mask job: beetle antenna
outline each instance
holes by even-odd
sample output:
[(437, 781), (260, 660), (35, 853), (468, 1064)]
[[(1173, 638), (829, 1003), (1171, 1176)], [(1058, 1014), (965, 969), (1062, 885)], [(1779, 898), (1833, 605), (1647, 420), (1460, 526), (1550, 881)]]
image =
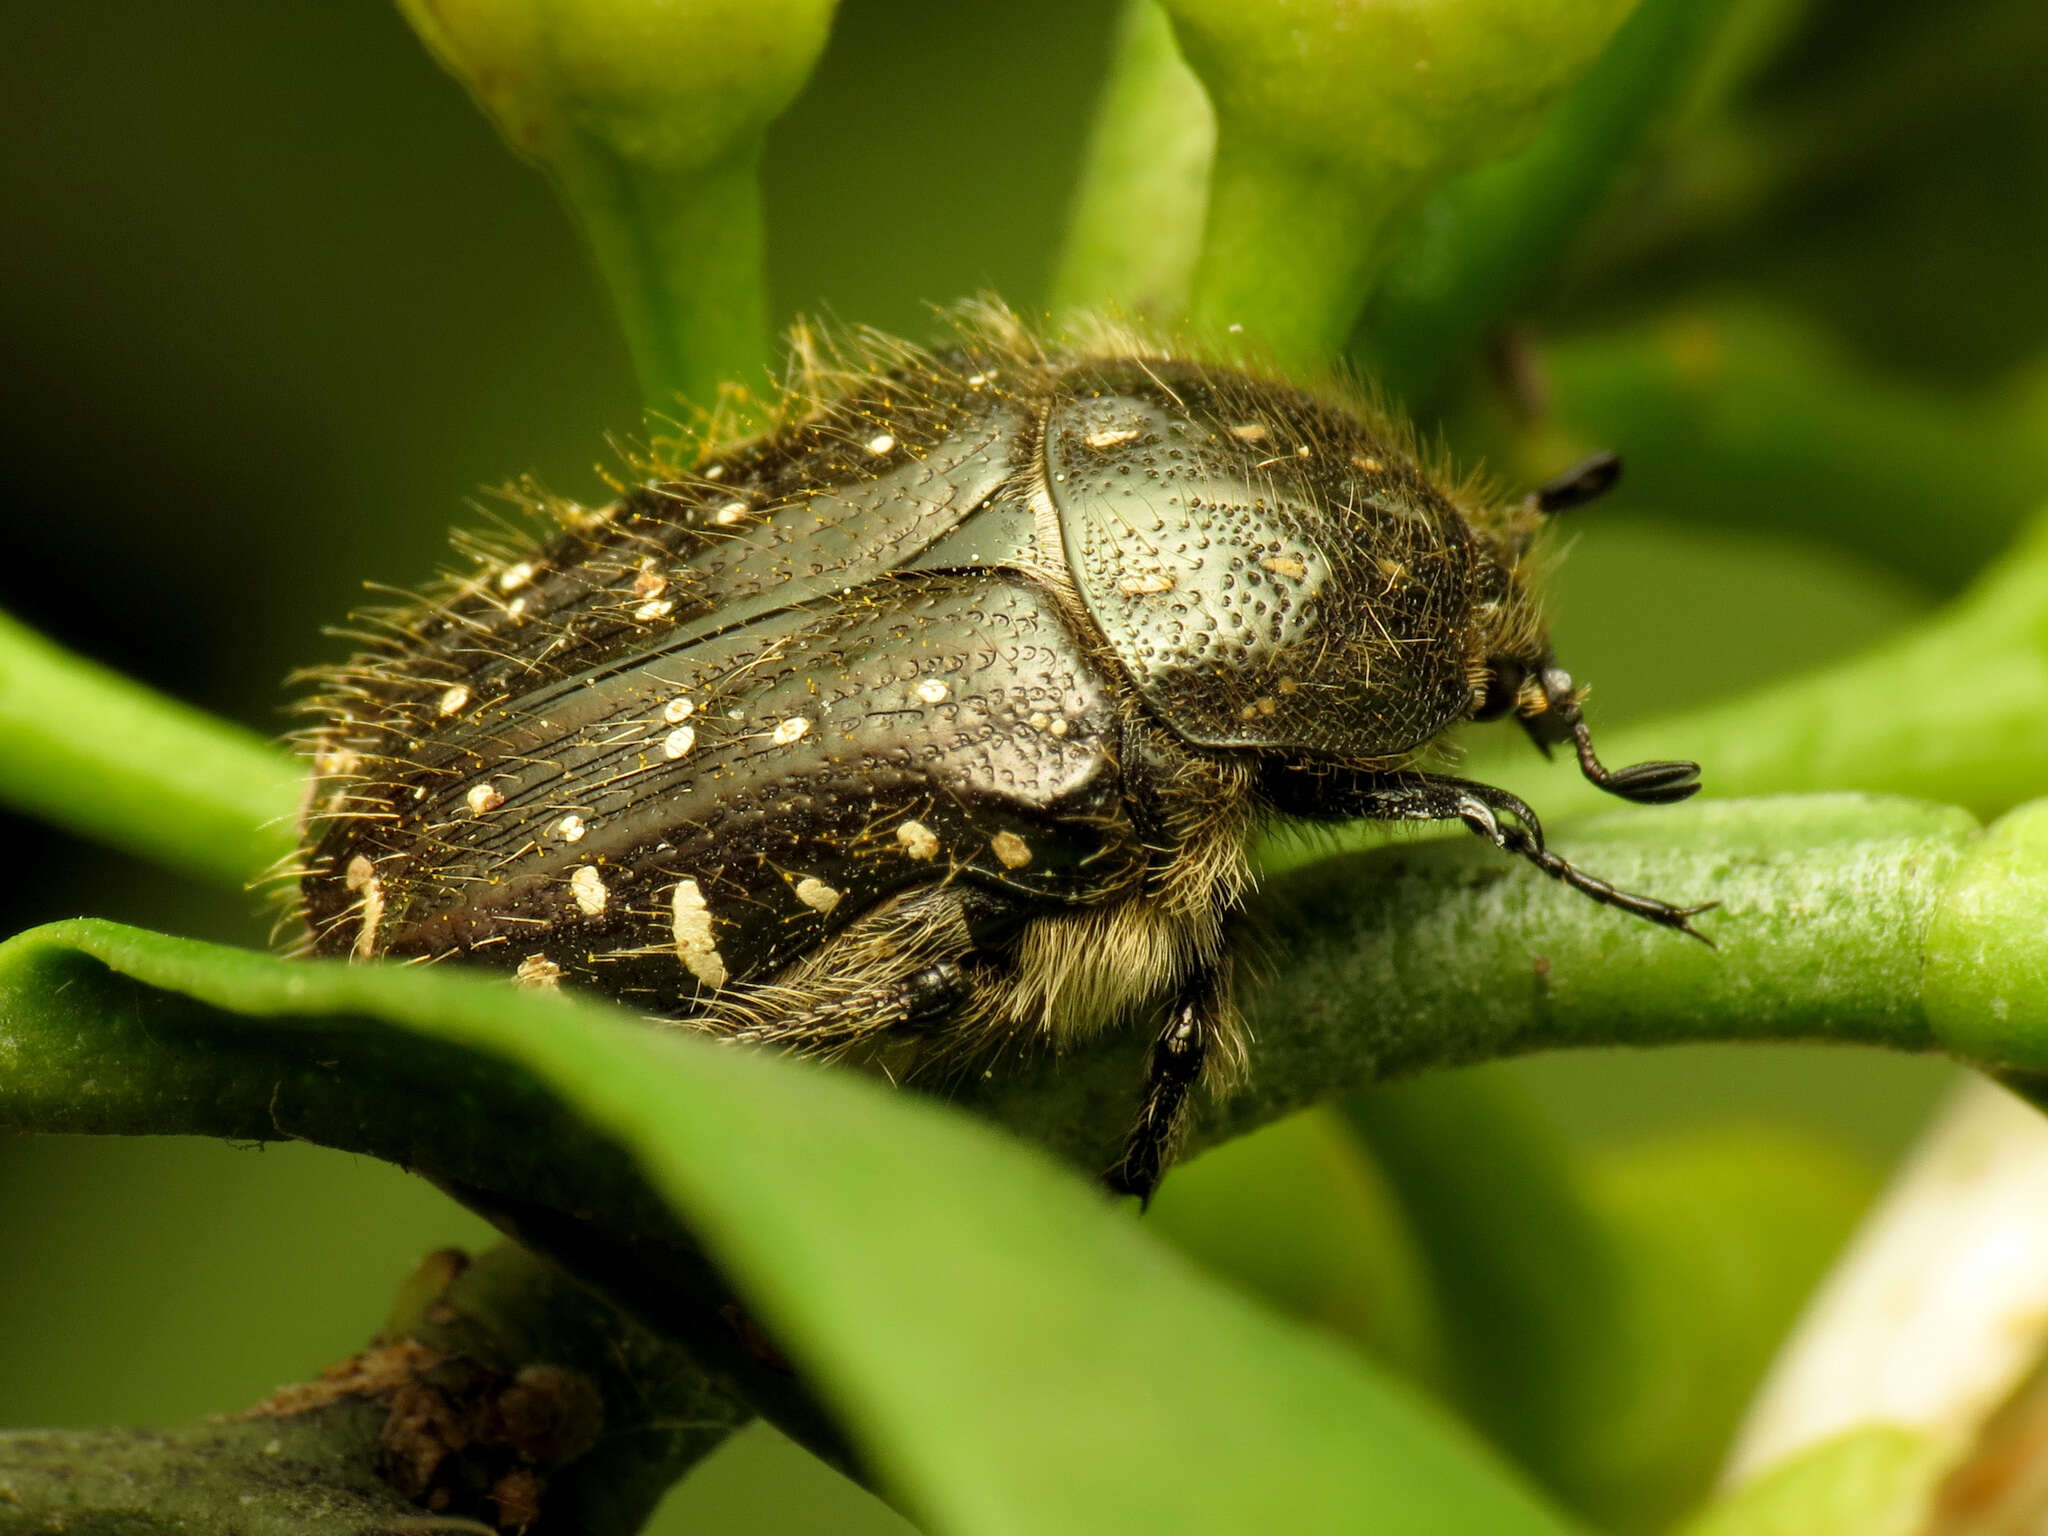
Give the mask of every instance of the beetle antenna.
[(1551, 665), (1540, 673), (1540, 683), (1548, 707), (1539, 715), (1522, 717), (1521, 722), (1533, 741), (1548, 755), (1552, 744), (1572, 743), (1583, 776), (1598, 788), (1634, 802), (1644, 804), (1670, 804), (1689, 798), (1701, 788), (1698, 763), (1679, 760), (1650, 761), (1610, 770), (1598, 759), (1569, 674)]
[(1526, 499), (1533, 509), (1545, 515), (1555, 515), (1581, 507), (1605, 495), (1619, 480), (1623, 463), (1615, 452), (1603, 451), (1594, 454), (1533, 490)]

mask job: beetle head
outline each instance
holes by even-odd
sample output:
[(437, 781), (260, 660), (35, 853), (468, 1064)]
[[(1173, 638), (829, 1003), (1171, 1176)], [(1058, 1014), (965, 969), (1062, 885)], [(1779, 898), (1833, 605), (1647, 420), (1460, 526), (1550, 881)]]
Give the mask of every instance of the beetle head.
[(1687, 761), (1651, 761), (1611, 771), (1598, 759), (1582, 709), (1583, 691), (1553, 657), (1548, 637), (1525, 586), (1522, 565), (1529, 548), (1546, 518), (1586, 504), (1604, 494), (1619, 478), (1621, 463), (1613, 453), (1596, 454), (1531, 492), (1491, 551), (1482, 578), (1479, 659), (1473, 675), (1476, 720), (1495, 720), (1511, 711), (1530, 738), (1547, 757), (1555, 746), (1571, 744), (1585, 778), (1602, 789), (1638, 803), (1663, 804), (1687, 799), (1700, 788), (1698, 764)]

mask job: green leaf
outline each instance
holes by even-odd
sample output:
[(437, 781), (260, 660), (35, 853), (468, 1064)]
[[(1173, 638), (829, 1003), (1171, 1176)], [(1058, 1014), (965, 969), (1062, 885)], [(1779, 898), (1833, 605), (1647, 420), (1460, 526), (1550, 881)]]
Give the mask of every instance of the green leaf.
[(1874, 1189), (1871, 1175), (1828, 1148), (1792, 1135), (1724, 1126), (1588, 1156), (1570, 1144), (1505, 1073), (1487, 1069), (1429, 1077), (1348, 1098), (1345, 1112), (1392, 1178), (1428, 1262), (1457, 1368), (1448, 1399), (1570, 1506), (1604, 1531), (1660, 1531), (1697, 1500), (1776, 1346)]
[(79, 833), (216, 883), (239, 887), (257, 879), (294, 849), (304, 771), (290, 756), (254, 734), (165, 697), (59, 648), (0, 614), (0, 801)]
[[(98, 1119), (102, 1128), (214, 1129), (234, 1122), (394, 1156), (393, 1125), (408, 1125), (414, 1165), (514, 1194), (555, 1193), (562, 1208), (631, 1213), (638, 1184), (679, 1212), (741, 1286), (747, 1305), (831, 1405), (878, 1481), (935, 1532), (1296, 1529), (1356, 1516), (1389, 1533), (1560, 1532), (1569, 1529), (1433, 1407), (1339, 1348), (1202, 1279), (1083, 1182), (985, 1128), (874, 1083), (654, 1030), (597, 1005), (515, 993), (496, 980), (450, 972), (286, 962), (90, 921), (42, 928), (0, 947), (0, 1116), (18, 1125)], [(408, 1092), (423, 1102), (382, 1125)]]

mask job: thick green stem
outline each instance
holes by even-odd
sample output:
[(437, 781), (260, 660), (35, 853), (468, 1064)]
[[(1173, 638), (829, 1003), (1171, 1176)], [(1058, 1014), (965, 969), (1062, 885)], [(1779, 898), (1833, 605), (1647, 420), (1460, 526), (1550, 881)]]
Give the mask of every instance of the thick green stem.
[(1592, 64), (1635, 1), (1531, 5), (1518, 0), (1455, 0), (1423, 7), (1362, 7), (1333, 0), (1308, 0), (1285, 7), (1246, 7), (1219, 0), (1166, 0), (1182, 50), (1216, 107), (1217, 141), (1203, 248), (1195, 279), (1192, 319), (1213, 338), (1241, 335), (1246, 346), (1289, 369), (1322, 370), (1336, 359), (1388, 254), (1389, 224), (1448, 176), (1521, 148), (1535, 132), (1549, 106)]
[[(1309, 865), (1273, 882), (1264, 910), (1285, 946), (1248, 1000), (1260, 1056), (1252, 1085), (1197, 1134), (1225, 1137), (1327, 1095), (1329, 1088), (1546, 1048), (1742, 1039), (1845, 1041), (1920, 1052), (1948, 1047), (1920, 1003), (1929, 925), (1977, 823), (1960, 810), (1850, 794), (1618, 813), (1553, 835), (1551, 844), (1581, 867), (1624, 888), (1683, 902), (1720, 901), (1700, 923), (1717, 948), (1620, 916), (1520, 869), (1477, 839), (1401, 844)], [(2006, 1022), (2015, 1037), (2048, 1030), (2047, 1008)]]
[(589, 238), (623, 324), (649, 410), (656, 418), (746, 404), (722, 397), (721, 386), (756, 387), (770, 358), (759, 163), (765, 129), (802, 88), (825, 42), (833, 0), (755, 0), (749, 4), (674, 5), (664, 0), (399, 0), (400, 7), (431, 51), (464, 83), (514, 148), (550, 174)]
[(290, 756), (248, 731), (185, 706), (63, 650), (0, 614), (0, 800), (87, 836), (210, 881), (238, 887), (256, 879), (294, 850), (303, 772)]
[[(765, 280), (765, 217), (759, 169), (761, 142), (755, 139), (720, 164), (677, 172), (635, 163), (592, 143), (575, 160), (557, 164), (554, 172), (589, 241), (627, 338), (650, 416), (673, 419), (688, 406), (709, 410), (728, 397), (721, 391), (733, 385), (764, 396), (772, 344)], [(728, 401), (746, 418), (742, 397)]]
[(1209, 338), (1238, 338), (1284, 369), (1317, 371), (1327, 368), (1354, 325), (1382, 253), (1381, 236), (1394, 209), (1395, 187), (1363, 181), (1339, 166), (1307, 163), (1286, 149), (1228, 133), (1219, 139), (1214, 162), (1202, 254), (1193, 294), (1192, 319)]
[(1444, 187), (1419, 210), (1371, 298), (1351, 349), (1363, 368), (1397, 398), (1419, 401), (1433, 389), (1446, 369), (1550, 278), (1640, 147), (1679, 109), (1729, 10), (1728, 0), (1646, 0), (1626, 21), (1600, 58), (1549, 116), (1534, 142), (1512, 158), (1471, 171)]
[(106, 1532), (129, 1536), (358, 1536), (366, 1532), (462, 1531), (487, 1536), (494, 1528), (477, 1522), (434, 1517), (401, 1497), (375, 1475), (376, 1442), (388, 1411), (378, 1403), (349, 1400), (287, 1421), (234, 1419), (164, 1430), (114, 1429), (25, 1431), (0, 1434), (0, 1531), (15, 1536), (65, 1531)]
[(1214, 115), (1200, 84), (1181, 57), (1168, 20), (1156, 0), (1129, 0), (1121, 22), (1109, 81), (1090, 136), (1051, 290), (1053, 308), (1112, 305), (1129, 314), (1171, 322), (1180, 319), (1187, 307), (1200, 246), (1215, 133)]

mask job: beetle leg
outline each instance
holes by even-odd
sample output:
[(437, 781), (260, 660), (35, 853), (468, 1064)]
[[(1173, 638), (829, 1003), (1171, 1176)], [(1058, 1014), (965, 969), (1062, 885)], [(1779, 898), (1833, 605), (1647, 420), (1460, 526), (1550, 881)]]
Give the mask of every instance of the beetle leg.
[(1719, 905), (1713, 901), (1683, 907), (1625, 891), (1582, 871), (1547, 847), (1537, 814), (1518, 797), (1496, 787), (1454, 777), (1419, 773), (1375, 774), (1330, 769), (1268, 777), (1267, 791), (1279, 810), (1323, 819), (1457, 820), (1504, 851), (1529, 861), (1543, 872), (1596, 901), (1684, 933), (1713, 947), (1712, 940), (1693, 927), (1690, 919)]
[(1210, 1053), (1227, 1030), (1228, 973), (1224, 964), (1203, 967), (1187, 979), (1169, 1009), (1149, 1055), (1145, 1085), (1138, 1112), (1116, 1164), (1103, 1175), (1105, 1186), (1116, 1195), (1135, 1195), (1146, 1207), (1185, 1133), (1190, 1117), (1190, 1098)]
[(804, 1052), (830, 1054), (893, 1028), (913, 1028), (945, 1018), (971, 995), (972, 984), (962, 963), (946, 959), (903, 977), (887, 977), (868, 987), (825, 994), (785, 1009), (760, 1009), (758, 1018), (726, 1027), (712, 1026), (722, 1037), (741, 1041), (782, 1044)]

